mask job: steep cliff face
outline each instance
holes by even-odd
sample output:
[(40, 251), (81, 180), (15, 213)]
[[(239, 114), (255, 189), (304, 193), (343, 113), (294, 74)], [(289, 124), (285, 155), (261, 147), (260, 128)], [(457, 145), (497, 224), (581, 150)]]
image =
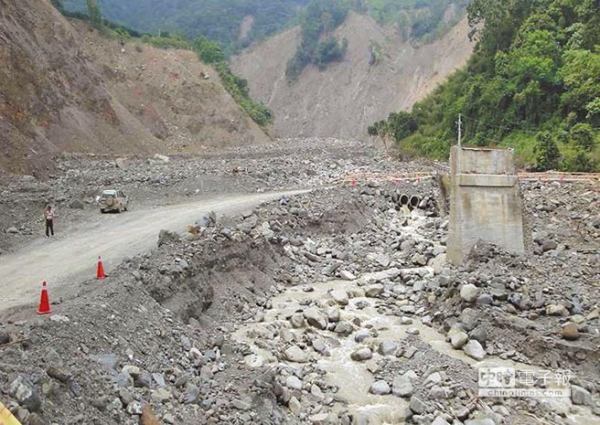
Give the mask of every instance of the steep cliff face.
[(270, 140), (261, 128), (247, 116), (224, 88), (216, 71), (211, 67), (200, 62), (194, 52), (179, 50), (160, 50), (144, 44), (132, 43), (121, 46), (117, 40), (106, 40), (80, 23), (78, 27), (92, 61), (100, 71), (106, 85), (117, 101), (127, 109), (152, 135), (160, 140), (160, 144), (170, 152), (195, 153), (210, 147), (237, 146), (266, 142)]
[[(378, 120), (386, 118), (391, 111), (406, 110), (432, 90), (452, 72), (465, 64), (472, 52), (472, 46), (468, 39), (468, 27), (466, 20), (462, 21), (440, 40), (416, 47), (407, 42), (392, 28), (383, 28), (368, 16), (351, 13), (343, 26), (337, 30), (336, 37), (349, 39), (349, 46), (343, 62), (330, 64), (324, 72), (312, 67), (306, 68), (296, 82), (288, 82), (285, 76), (286, 63), (293, 55), (300, 40), (299, 29), (294, 29), (283, 33), (261, 45), (255, 46), (232, 60), (233, 71), (248, 79), (252, 95), (269, 106), (276, 114), (274, 128), (276, 134), (283, 137), (302, 136), (331, 136), (345, 138), (364, 138), (369, 125)], [(372, 47), (376, 45), (381, 57), (376, 64), (370, 65)]]
[(208, 145), (258, 143), (270, 140), (238, 107), (222, 86), (212, 69), (205, 69), (212, 79), (206, 80), (199, 73), (206, 68), (190, 52), (162, 51), (145, 46), (126, 45), (124, 54), (118, 42), (103, 39), (86, 26), (69, 22), (52, 7), (49, 0), (0, 0), (0, 144), (3, 154), (0, 158), (0, 171), (43, 177), (53, 170), (53, 157), (63, 152), (100, 153), (113, 155), (163, 153), (200, 150)]

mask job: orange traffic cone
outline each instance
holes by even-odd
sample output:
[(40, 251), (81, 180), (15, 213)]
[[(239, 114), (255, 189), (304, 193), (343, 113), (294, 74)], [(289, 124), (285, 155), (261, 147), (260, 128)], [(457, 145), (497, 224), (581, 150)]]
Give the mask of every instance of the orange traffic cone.
[(104, 279), (106, 276), (104, 270), (102, 261), (100, 255), (98, 258), (97, 275), (97, 279)]
[(48, 296), (47, 285), (46, 281), (44, 281), (42, 287), (40, 301), (38, 309), (38, 314), (42, 315), (51, 313), (51, 309)]

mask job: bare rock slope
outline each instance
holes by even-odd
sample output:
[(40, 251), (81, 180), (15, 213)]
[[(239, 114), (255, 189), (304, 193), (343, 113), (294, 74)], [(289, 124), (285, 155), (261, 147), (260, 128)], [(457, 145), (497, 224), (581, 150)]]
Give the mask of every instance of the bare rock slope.
[(4, 155), (0, 159), (0, 171), (31, 174), (42, 177), (53, 170), (52, 158), (63, 152), (101, 153), (110, 155), (165, 153), (185, 150), (194, 151), (209, 145), (256, 143), (267, 141), (268, 137), (242, 112), (222, 86), (213, 70), (207, 70), (212, 79), (206, 80), (199, 75), (203, 67), (190, 52), (156, 50), (147, 46), (137, 47), (127, 45), (123, 54), (117, 41), (103, 40), (85, 26), (74, 25), (54, 9), (49, 1), (31, 0), (0, 0), (0, 146)]
[[(300, 41), (300, 33), (298, 28), (287, 31), (261, 45), (256, 46), (234, 58), (232, 62), (233, 71), (248, 79), (252, 95), (266, 104), (275, 111), (275, 134), (284, 137), (309, 136), (351, 138), (364, 137), (368, 126), (378, 120), (386, 118), (390, 112), (407, 109), (430, 92), (451, 73), (465, 64), (472, 52), (472, 46), (468, 39), (468, 25), (465, 19), (442, 38), (432, 43), (415, 47), (401, 38), (393, 28), (383, 28), (368, 16), (351, 13), (344, 25), (337, 30), (336, 36), (349, 39), (349, 47), (343, 62), (330, 64), (324, 72), (309, 66), (295, 82), (288, 82), (285, 75), (286, 62), (293, 56)], [(376, 65), (370, 65), (370, 47), (375, 43), (381, 46), (382, 58)]]

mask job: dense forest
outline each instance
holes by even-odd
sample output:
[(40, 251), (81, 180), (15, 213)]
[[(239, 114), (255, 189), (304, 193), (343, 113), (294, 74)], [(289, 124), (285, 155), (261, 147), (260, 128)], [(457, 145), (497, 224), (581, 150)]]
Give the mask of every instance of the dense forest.
[(382, 25), (396, 24), (406, 39), (429, 41), (443, 35), (461, 19), (470, 0), (368, 0), (368, 10), (375, 20)]
[(342, 60), (348, 46), (348, 40), (339, 40), (332, 35), (333, 31), (344, 22), (349, 11), (352, 10), (358, 13), (368, 13), (383, 26), (394, 25), (406, 40), (430, 41), (443, 35), (463, 17), (468, 0), (457, 1), (453, 0), (313, 0), (299, 13), (299, 23), (301, 27), (301, 42), (294, 56), (287, 64), (286, 74), (289, 79), (296, 79), (308, 64), (316, 65), (320, 69), (324, 69), (329, 63)]
[(477, 42), (476, 51), (465, 68), (457, 72), (426, 99), (416, 104), (410, 112), (393, 112), (387, 120), (376, 123), (369, 128), (369, 134), (397, 140), (402, 152), (446, 159), (451, 146), (456, 143), (458, 130), (457, 117), (462, 114), (463, 143), (479, 146), (499, 146), (514, 147), (521, 165), (540, 170), (592, 171), (600, 169), (600, 0), (473, 0), (467, 10), (472, 30), (471, 35)]
[[(398, 25), (399, 29), (407, 38), (427, 41), (441, 35), (463, 16), (468, 0), (173, 0), (97, 0), (105, 18), (111, 21), (139, 31), (158, 35), (165, 32), (183, 37), (191, 41), (201, 36), (220, 43), (227, 56), (296, 24), (301, 24), (303, 32), (303, 46), (293, 67), (302, 68), (309, 62), (322, 67), (326, 62), (340, 59), (343, 55), (343, 40), (334, 40), (329, 33), (344, 20), (348, 9), (361, 13), (370, 13), (381, 25)], [(69, 12), (87, 12), (87, 0), (63, 0), (65, 10)], [(247, 24), (247, 31), (240, 31)]]
[[(191, 41), (201, 36), (221, 43), (224, 52), (228, 55), (248, 45), (253, 41), (259, 41), (287, 27), (296, 21), (298, 9), (307, 4), (309, 0), (136, 0), (99, 0), (100, 7), (107, 19), (137, 30), (157, 34), (164, 31), (180, 35)], [(69, 11), (87, 11), (86, 0), (64, 0), (64, 8)], [(245, 18), (252, 16), (252, 26), (246, 34), (239, 34)]]
[(347, 0), (311, 0), (307, 7), (300, 13), (301, 41), (295, 54), (287, 64), (286, 73), (287, 77), (291, 79), (297, 78), (308, 64), (313, 64), (322, 69), (330, 62), (342, 60), (348, 45), (348, 40), (338, 40), (331, 33), (344, 22), (351, 6)]

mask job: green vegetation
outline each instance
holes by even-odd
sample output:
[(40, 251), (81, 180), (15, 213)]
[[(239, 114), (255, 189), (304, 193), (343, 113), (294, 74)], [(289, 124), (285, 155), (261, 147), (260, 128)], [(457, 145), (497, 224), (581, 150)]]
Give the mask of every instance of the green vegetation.
[[(163, 31), (157, 36), (141, 33), (126, 27), (101, 18), (101, 12), (95, 0), (86, 0), (91, 4), (90, 15), (82, 12), (68, 12), (64, 10), (61, 0), (53, 0), (53, 5), (60, 11), (70, 17), (87, 21), (91, 23), (98, 22), (95, 26), (100, 30), (102, 35), (109, 38), (117, 38), (124, 41), (134, 39), (154, 46), (158, 48), (172, 48), (194, 50), (198, 56), (204, 63), (211, 64), (219, 74), (225, 88), (240, 106), (258, 125), (265, 127), (272, 123), (273, 117), (272, 112), (261, 103), (255, 102), (250, 98), (247, 81), (233, 74), (225, 60), (225, 56), (218, 42), (211, 41), (204, 37), (197, 38), (192, 45), (182, 35), (174, 35)], [(93, 10), (94, 6), (98, 10)]]
[(183, 36), (166, 32), (161, 32), (158, 36), (154, 36), (147, 34), (143, 34), (140, 38), (141, 42), (152, 45), (157, 48), (166, 49), (180, 49), (187, 50), (191, 49), (191, 45)]
[(595, 0), (473, 0), (467, 9), (473, 35), (478, 41), (476, 50), (466, 67), (453, 75), (431, 95), (414, 106), (411, 112), (390, 115), (389, 119), (375, 124), (368, 129), (370, 134), (385, 137), (392, 135), (403, 151), (439, 158), (447, 158), (450, 148), (457, 140), (457, 116), (463, 113), (465, 142), (477, 146), (509, 146), (514, 148), (520, 160), (520, 165), (542, 170), (554, 168), (571, 171), (591, 171), (600, 169), (600, 3)]
[(464, 15), (469, 0), (368, 0), (368, 10), (373, 18), (382, 25), (396, 24), (403, 33), (407, 39), (421, 40), (427, 42), (438, 38), (444, 34), (458, 22)]
[(193, 49), (202, 61), (212, 65), (219, 74), (223, 83), (225, 88), (248, 115), (258, 124), (264, 127), (272, 123), (273, 117), (272, 113), (266, 106), (261, 103), (253, 101), (250, 97), (247, 80), (241, 78), (233, 74), (225, 60), (225, 56), (218, 43), (203, 37), (196, 40), (193, 44)]
[(370, 49), (371, 58), (370, 56), (370, 58), (369, 65), (373, 66), (378, 64), (382, 61), (383, 57), (383, 51), (382, 47), (379, 43), (372, 41), (371, 41), (369, 49)]
[[(138, 30), (154, 34), (164, 31), (181, 34), (190, 41), (202, 36), (220, 42), (227, 56), (255, 41), (259, 41), (290, 26), (296, 21), (298, 8), (306, 5), (309, 0), (174, 0), (170, 1), (158, 0), (101, 0), (102, 9), (107, 19)], [(65, 9), (71, 12), (87, 12), (86, 0), (63, 0)], [(253, 22), (249, 32), (240, 38), (240, 29), (245, 17), (253, 16)]]
[(328, 63), (341, 60), (346, 52), (348, 44), (346, 39), (339, 41), (330, 34), (343, 23), (350, 8), (349, 3), (345, 0), (312, 0), (300, 15), (301, 37), (301, 42), (293, 58), (288, 61), (286, 72), (287, 77), (291, 79), (297, 78), (307, 65), (312, 64), (318, 66), (322, 71)]
[(100, 29), (103, 23), (102, 14), (99, 6), (96, 0), (86, 0), (87, 7), (88, 11), (88, 16), (90, 17), (90, 21), (95, 28)]
[[(348, 47), (348, 41), (344, 39), (340, 41), (330, 34), (344, 22), (350, 9), (360, 13), (369, 13), (382, 25), (396, 24), (407, 38), (424, 41), (430, 41), (442, 35), (463, 17), (468, 0), (457, 1), (453, 0), (312, 0), (300, 14), (299, 22), (302, 30), (301, 43), (294, 56), (287, 64), (286, 74), (289, 79), (296, 79), (309, 64), (315, 65), (322, 70), (329, 63), (342, 60)], [(372, 45), (370, 62), (373, 66), (380, 61), (382, 56), (381, 46)], [(445, 19), (447, 14), (450, 19)]]
[[(162, 31), (181, 34), (190, 41), (202, 36), (220, 43), (227, 57), (254, 42), (260, 41), (298, 23), (302, 24), (304, 45), (294, 64), (290, 65), (292, 75), (295, 68), (300, 68), (310, 63), (320, 66), (343, 57), (343, 40), (328, 39), (323, 41), (319, 35), (326, 37), (336, 27), (328, 28), (339, 18), (338, 13), (342, 13), (342, 23), (348, 10), (353, 10), (359, 13), (369, 13), (382, 25), (397, 24), (408, 38), (428, 41), (440, 36), (463, 16), (468, 0), (267, 0), (93, 0), (99, 2), (106, 18), (113, 22), (148, 33), (158, 34)], [(87, 12), (87, 0), (51, 0), (63, 3), (68, 12)], [(242, 24), (251, 17), (248, 31), (241, 34)], [(315, 45), (323, 42), (320, 48)]]

